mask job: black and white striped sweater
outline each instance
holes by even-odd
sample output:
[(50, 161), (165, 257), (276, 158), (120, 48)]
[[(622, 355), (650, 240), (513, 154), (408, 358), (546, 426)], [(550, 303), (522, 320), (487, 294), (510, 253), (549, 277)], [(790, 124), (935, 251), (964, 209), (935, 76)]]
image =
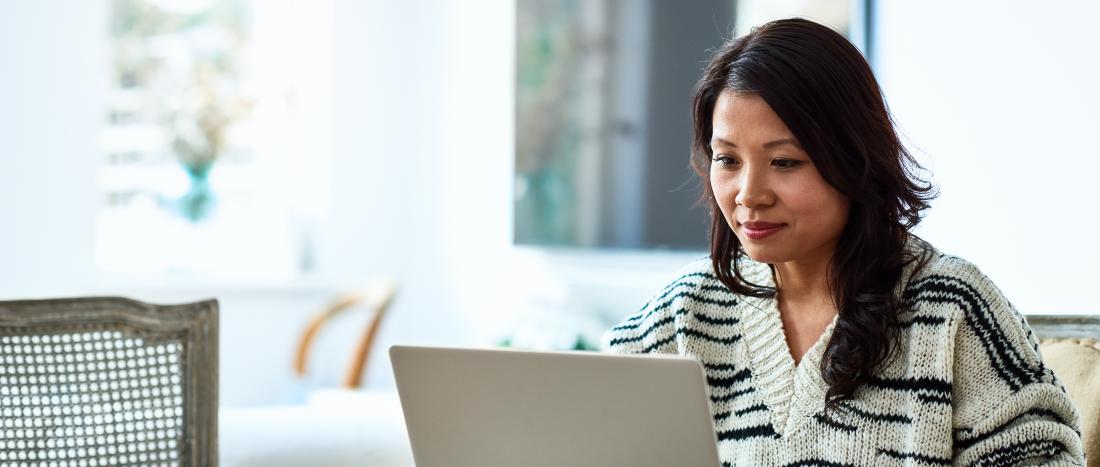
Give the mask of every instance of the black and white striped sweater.
[[(896, 291), (908, 309), (901, 317), (900, 354), (838, 412), (823, 413), (826, 387), (820, 372), (821, 357), (836, 319), (796, 367), (788, 349), (776, 300), (737, 296), (716, 279), (709, 258), (692, 263), (639, 311), (604, 335), (604, 350), (617, 353), (674, 353), (698, 358), (705, 367), (720, 455), (725, 466), (1004, 465), (1084, 465), (1078, 414), (1062, 385), (1040, 359), (1037, 341), (1023, 318), (987, 277), (967, 261), (933, 251), (933, 258), (921, 271), (905, 270)], [(769, 265), (742, 261), (742, 274), (752, 283), (775, 286)]]

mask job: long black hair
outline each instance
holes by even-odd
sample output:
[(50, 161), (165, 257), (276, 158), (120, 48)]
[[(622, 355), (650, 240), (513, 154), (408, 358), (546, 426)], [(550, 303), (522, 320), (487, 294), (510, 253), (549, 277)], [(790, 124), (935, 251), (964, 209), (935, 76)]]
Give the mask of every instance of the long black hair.
[(897, 333), (896, 321), (903, 306), (892, 293), (907, 263), (927, 261), (926, 255), (910, 253), (906, 247), (910, 229), (918, 224), (935, 191), (931, 184), (919, 177), (920, 166), (903, 146), (891, 120), (881, 90), (866, 60), (846, 38), (829, 28), (805, 19), (787, 19), (770, 22), (720, 46), (713, 54), (693, 92), (693, 139), (691, 164), (703, 182), (702, 202), (710, 205), (710, 254), (717, 277), (735, 293), (758, 297), (775, 297), (776, 289), (746, 282), (738, 266), (745, 250), (720, 211), (710, 184), (712, 121), (716, 100), (724, 90), (760, 96), (779, 116), (806, 151), (824, 180), (850, 200), (849, 215), (828, 268), (828, 281), (839, 315), (822, 362), (822, 376), (829, 387), (826, 397), (829, 408), (848, 398), (893, 356)]

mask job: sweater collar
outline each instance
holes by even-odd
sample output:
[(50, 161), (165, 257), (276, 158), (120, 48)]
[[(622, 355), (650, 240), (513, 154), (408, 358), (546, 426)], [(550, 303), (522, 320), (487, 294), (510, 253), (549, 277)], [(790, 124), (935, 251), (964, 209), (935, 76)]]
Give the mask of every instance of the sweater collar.
[[(773, 428), (782, 436), (787, 437), (794, 433), (810, 419), (824, 410), (825, 395), (828, 389), (821, 373), (821, 365), (826, 347), (833, 333), (838, 317), (834, 318), (796, 366), (789, 348), (778, 306), (778, 300), (774, 297), (747, 299), (742, 321), (742, 331), (755, 383), (763, 401), (773, 413)], [(774, 288), (775, 282), (770, 265), (746, 259), (742, 264), (742, 276), (748, 281), (758, 285)], [(915, 261), (904, 268), (895, 289), (895, 295), (900, 301), (907, 284), (917, 273), (916, 266), (921, 262)], [(910, 252), (935, 251), (920, 239), (911, 234), (905, 246)]]

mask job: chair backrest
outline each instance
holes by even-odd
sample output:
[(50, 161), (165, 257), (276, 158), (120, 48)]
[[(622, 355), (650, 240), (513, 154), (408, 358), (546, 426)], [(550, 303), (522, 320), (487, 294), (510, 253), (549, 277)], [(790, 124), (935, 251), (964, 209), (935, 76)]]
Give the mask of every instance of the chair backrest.
[(121, 465), (126, 464), (202, 466), (217, 465), (218, 351), (218, 306), (215, 300), (162, 307), (124, 298), (96, 297), (40, 300), (0, 301), (0, 464), (87, 465)]
[(1026, 318), (1040, 342), (1040, 351), (1047, 366), (1054, 371), (1081, 413), (1081, 428), (1085, 451), (1091, 465), (1100, 465), (1100, 398), (1095, 390), (1100, 387), (1100, 316), (1077, 316), (1033, 315)]

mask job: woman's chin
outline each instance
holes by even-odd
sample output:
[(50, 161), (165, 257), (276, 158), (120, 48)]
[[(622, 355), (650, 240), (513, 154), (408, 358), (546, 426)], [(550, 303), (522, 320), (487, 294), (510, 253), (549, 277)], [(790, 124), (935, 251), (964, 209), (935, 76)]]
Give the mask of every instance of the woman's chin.
[(774, 247), (764, 247), (764, 246), (742, 243), (742, 247), (748, 257), (754, 261), (761, 263), (776, 264), (774, 263), (783, 262), (783, 258)]

